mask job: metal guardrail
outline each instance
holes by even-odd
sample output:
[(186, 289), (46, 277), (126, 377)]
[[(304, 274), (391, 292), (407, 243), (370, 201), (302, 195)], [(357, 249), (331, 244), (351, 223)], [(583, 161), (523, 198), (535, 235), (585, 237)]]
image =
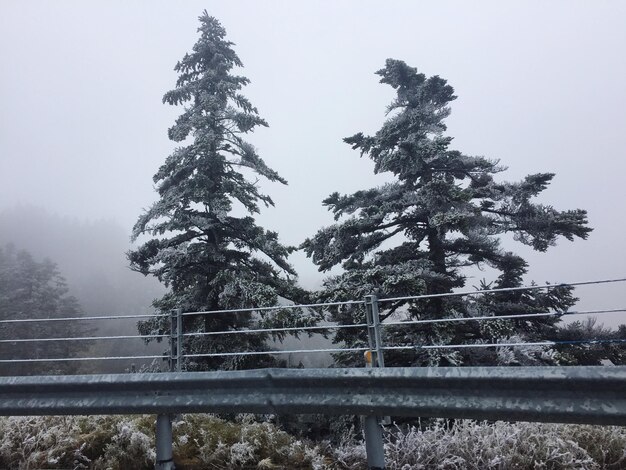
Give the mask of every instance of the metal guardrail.
[(582, 366), (578, 367), (517, 367), (322, 369), (272, 369), (184, 373), (17, 377), (0, 377), (0, 415), (66, 415), (207, 412), (292, 413), (411, 416), (622, 425), (626, 425), (626, 366), (604, 367)]
[[(391, 350), (410, 350), (550, 346), (557, 345), (626, 343), (626, 338), (598, 338), (574, 341), (517, 342), (508, 340), (493, 343), (425, 344), (410, 340), (403, 344), (384, 344), (384, 329), (409, 325), (540, 318), (587, 314), (626, 313), (626, 308), (579, 311), (549, 311), (515, 315), (508, 312), (495, 312), (491, 315), (399, 320), (392, 318), (381, 321), (379, 308), (395, 309), (406, 302), (417, 302), (436, 297), (478, 296), (489, 293), (548, 289), (625, 282), (625, 278), (561, 284), (551, 284), (387, 298), (368, 295), (362, 300), (301, 305), (282, 305), (211, 311), (183, 312), (181, 308), (157, 315), (147, 315), (1, 319), (0, 326), (23, 323), (158, 317), (170, 320), (163, 334), (75, 337), (8, 338), (0, 340), (0, 344), (16, 344), (134, 339), (165, 339), (169, 344), (168, 355), (74, 357), (0, 358), (0, 364), (78, 361), (110, 361), (132, 359), (168, 359), (171, 372), (162, 374), (122, 374), (69, 376), (0, 377), (0, 415), (117, 414), (157, 413), (156, 440), (157, 470), (173, 470), (171, 414), (185, 412), (314, 413), (363, 415), (368, 468), (384, 469), (384, 447), (379, 416), (411, 416), (626, 425), (626, 367), (468, 367), (446, 368), (385, 368), (384, 353)], [(341, 305), (364, 308), (365, 324), (290, 326), (219, 331), (183, 331), (183, 318), (187, 316), (268, 312), (274, 310), (324, 308)], [(185, 340), (190, 337), (326, 331), (349, 328), (367, 330), (367, 345), (339, 348), (276, 350), (195, 352), (188, 350)], [(271, 369), (225, 372), (183, 372), (189, 361), (197, 358), (268, 355), (323, 352), (366, 352), (367, 369)]]
[[(388, 350), (483, 348), (490, 347), (513, 347), (550, 346), (560, 344), (597, 344), (626, 342), (626, 338), (618, 339), (596, 338), (575, 343), (571, 341), (517, 342), (429, 345), (415, 344), (384, 345), (382, 331), (388, 327), (398, 327), (422, 324), (430, 324), (519, 319), (533, 320), (545, 317), (559, 317), (588, 314), (626, 313), (626, 308), (599, 309), (582, 311), (551, 311), (520, 314), (495, 313), (491, 315), (465, 316), (426, 319), (380, 320), (379, 309), (381, 304), (424, 300), (442, 297), (480, 296), (485, 294), (518, 291), (549, 290), (557, 288), (619, 283), (626, 282), (626, 278), (600, 280), (491, 289), (385, 298), (369, 295), (362, 300), (352, 300), (337, 302), (285, 305), (188, 312), (176, 308), (170, 312), (151, 315), (119, 315), (74, 317), (1, 319), (0, 324), (41, 323), (51, 322), (105, 320), (128, 318), (170, 318), (169, 333), (141, 335), (129, 335), (69, 337), (8, 338), (0, 340), (0, 344), (83, 342), (107, 340), (150, 339), (170, 339), (169, 358), (171, 369), (183, 370), (186, 359), (240, 356), (276, 355), (298, 353), (361, 352), (368, 349), (373, 350), (374, 356), (373, 367), (384, 367), (383, 351)], [(296, 333), (361, 328), (368, 329), (369, 347), (280, 350), (189, 353), (185, 347), (185, 339), (192, 337), (207, 337), (219, 335), (240, 335), (264, 333)], [(338, 325), (334, 324), (319, 326), (288, 326), (269, 328), (255, 328), (219, 331), (183, 331), (183, 317), (216, 314), (256, 313), (288, 309), (324, 308), (342, 306), (364, 306), (367, 323)], [(10, 359), (0, 358), (0, 364), (21, 363), (101, 361), (166, 358), (162, 355), (138, 355), (132, 356), (16, 358)]]

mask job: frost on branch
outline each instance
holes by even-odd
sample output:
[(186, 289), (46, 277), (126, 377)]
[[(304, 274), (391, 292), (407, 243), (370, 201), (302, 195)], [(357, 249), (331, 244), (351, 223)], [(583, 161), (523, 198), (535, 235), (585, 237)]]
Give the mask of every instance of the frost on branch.
[[(242, 64), (219, 22), (205, 12), (200, 18), (199, 38), (192, 51), (184, 56), (175, 68), (179, 75), (175, 88), (164, 95), (164, 103), (183, 107), (183, 111), (169, 131), (170, 139), (180, 144), (165, 161), (153, 178), (160, 198), (138, 218), (133, 230), (133, 238), (141, 244), (127, 255), (133, 269), (146, 275), (153, 275), (169, 288), (169, 292), (153, 304), (158, 311), (166, 314), (177, 307), (189, 312), (266, 307), (285, 301), (301, 301), (306, 294), (295, 283), (296, 275), (287, 258), (295, 248), (282, 245), (277, 233), (257, 225), (254, 216), (261, 208), (274, 205), (272, 199), (259, 188), (260, 179), (285, 184), (285, 180), (265, 163), (254, 147), (244, 139), (245, 135), (267, 125), (256, 109), (240, 92), (249, 80), (232, 72)], [(186, 354), (205, 354), (240, 351), (268, 350), (267, 335), (235, 335), (186, 338), (184, 346)], [(270, 323), (264, 315), (243, 313), (239, 314), (210, 314), (185, 317), (183, 328), (186, 333), (238, 330)], [(269, 355), (233, 360), (197, 357), (187, 364), (190, 370), (263, 367), (275, 364)], [(168, 334), (169, 319), (155, 318), (139, 324), (141, 334)], [(292, 320), (309, 324), (315, 321), (314, 317), (305, 318), (307, 312), (294, 311)]]
[[(397, 94), (387, 110), (387, 119), (377, 133), (370, 136), (359, 133), (344, 139), (351, 147), (374, 161), (376, 173), (391, 173), (395, 180), (384, 185), (343, 195), (336, 191), (322, 202), (334, 215), (335, 223), (321, 229), (300, 246), (322, 272), (341, 266), (343, 273), (327, 278), (318, 296), (320, 300), (347, 301), (370, 293), (389, 298), (448, 293), (467, 286), (465, 267), (488, 267), (499, 275), (493, 282), (482, 282), (478, 289), (517, 287), (523, 284), (528, 265), (522, 258), (500, 246), (500, 237), (510, 232), (517, 241), (543, 252), (560, 240), (586, 239), (590, 231), (585, 210), (562, 210), (534, 201), (549, 185), (555, 174), (543, 173), (529, 175), (519, 182), (500, 181), (499, 174), (506, 169), (496, 160), (464, 154), (452, 147), (453, 139), (445, 134), (445, 119), (450, 113), (450, 104), (456, 97), (453, 89), (441, 76), (428, 77), (399, 60), (389, 59), (378, 73), (381, 83), (391, 86)], [(384, 303), (381, 315), (399, 320), (423, 320), (450, 317), (492, 316), (565, 311), (576, 302), (570, 289), (560, 288), (547, 293), (537, 291), (490, 294), (472, 298), (435, 298)], [(531, 322), (511, 320), (500, 324), (501, 331), (483, 329), (476, 321), (444, 325), (415, 325), (386, 330), (385, 344), (407, 345), (472, 343), (479, 340), (495, 343), (517, 332), (524, 341), (555, 334), (556, 317), (539, 317)], [(451, 350), (388, 352), (386, 362), (395, 365), (422, 365), (493, 364), (499, 360), (493, 349), (480, 352)], [(331, 319), (340, 323), (362, 322), (363, 314), (343, 306), (330, 310)], [(355, 339), (339, 334), (336, 341), (362, 347), (364, 338)]]

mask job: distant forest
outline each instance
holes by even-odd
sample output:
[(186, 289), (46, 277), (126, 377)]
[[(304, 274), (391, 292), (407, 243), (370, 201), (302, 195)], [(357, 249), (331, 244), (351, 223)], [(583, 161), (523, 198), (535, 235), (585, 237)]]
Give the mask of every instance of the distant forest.
[[(156, 280), (139, 275), (129, 269), (125, 254), (129, 247), (129, 237), (126, 230), (115, 222), (104, 220), (88, 222), (52, 214), (40, 208), (32, 206), (17, 206), (0, 212), (0, 247), (11, 245), (17, 250), (26, 250), (36, 262), (48, 260), (55, 264), (61, 276), (66, 280), (70, 295), (77, 299), (81, 314), (87, 316), (146, 314), (153, 312), (150, 306), (152, 300), (162, 295), (165, 290)], [(158, 354), (164, 349), (158, 344), (144, 345), (143, 340), (116, 340), (91, 341), (86, 354), (118, 356), (143, 353)], [(95, 328), (93, 335), (104, 335), (137, 334), (136, 319), (90, 322), (89, 326)], [(82, 363), (76, 365), (79, 372), (122, 372), (134, 364), (139, 367), (147, 361), (107, 361), (94, 364)]]

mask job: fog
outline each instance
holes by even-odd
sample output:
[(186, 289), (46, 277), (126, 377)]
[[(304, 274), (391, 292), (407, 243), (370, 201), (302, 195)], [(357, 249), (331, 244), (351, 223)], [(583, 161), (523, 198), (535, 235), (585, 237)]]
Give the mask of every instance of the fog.
[[(562, 242), (543, 255), (507, 240), (506, 245), (530, 261), (528, 280), (557, 282), (624, 277), (626, 260), (624, 245), (624, 130), (626, 123), (626, 4), (619, 2), (380, 2), (353, 0), (339, 2), (220, 1), (153, 2), (7, 1), (0, 3), (0, 54), (3, 65), (0, 87), (0, 242), (10, 242), (56, 262), (88, 313), (142, 311), (162, 290), (155, 282), (127, 269), (124, 253), (129, 247), (129, 233), (138, 215), (156, 199), (151, 177), (175, 146), (167, 138), (167, 129), (181, 110), (161, 104), (161, 96), (175, 84), (174, 65), (196, 42), (197, 18), (205, 8), (222, 22), (246, 68), (241, 72), (253, 82), (243, 91), (271, 126), (249, 137), (267, 163), (288, 180), (290, 186), (264, 185), (277, 204), (258, 217), (261, 224), (279, 232), (284, 243), (297, 245), (333, 218), (320, 203), (332, 191), (346, 193), (386, 182), (388, 175), (373, 175), (371, 161), (361, 158), (340, 139), (356, 132), (374, 133), (381, 125), (393, 90), (380, 84), (374, 74), (389, 56), (403, 60), (427, 74), (446, 77), (458, 95), (448, 122), (448, 134), (455, 137), (454, 147), (466, 153), (500, 159), (509, 169), (502, 178), (514, 181), (529, 173), (554, 171), (558, 176), (540, 199), (560, 209), (587, 208), (593, 232), (588, 241)], [(626, 307), (626, 292), (621, 285), (579, 289), (580, 308)], [(325, 276), (300, 252), (291, 257), (304, 288), (317, 288)], [(485, 273), (471, 271), (468, 285), (476, 285)], [(605, 323), (618, 324), (617, 316), (604, 316)]]
[[(152, 300), (163, 295), (164, 289), (154, 278), (147, 278), (128, 269), (125, 255), (129, 242), (126, 232), (119, 224), (111, 220), (100, 220), (88, 221), (56, 215), (34, 206), (19, 205), (11, 209), (0, 211), (0, 247), (10, 243), (31, 253), (36, 260), (47, 258), (55, 262), (60, 272), (66, 280), (71, 294), (78, 299), (82, 311), (90, 316), (127, 315), (140, 315), (152, 313), (150, 306)], [(162, 346), (155, 344), (146, 345), (141, 339), (91, 341), (84, 356), (114, 356), (158, 354), (163, 350)], [(95, 328), (95, 335), (136, 335), (137, 318), (126, 320), (99, 320), (89, 322), (89, 328)], [(118, 372), (127, 369), (134, 363), (138, 366), (152, 362), (135, 360), (97, 363), (80, 363), (80, 371)]]

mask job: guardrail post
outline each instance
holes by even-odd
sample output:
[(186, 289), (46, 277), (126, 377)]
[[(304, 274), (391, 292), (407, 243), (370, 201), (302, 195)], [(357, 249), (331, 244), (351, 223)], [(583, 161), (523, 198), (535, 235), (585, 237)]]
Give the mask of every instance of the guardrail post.
[(182, 308), (176, 309), (177, 335), (177, 371), (182, 371), (183, 367), (183, 361), (184, 357), (183, 352), (183, 341)]
[(171, 310), (170, 319), (170, 351), (169, 364), (171, 372), (178, 372), (182, 371), (182, 352), (183, 348), (182, 343), (183, 338), (182, 323), (182, 308)]
[(367, 460), (368, 470), (381, 470), (385, 469), (385, 464), (384, 445), (381, 425), (378, 417), (374, 416), (366, 416), (364, 420), (364, 429), (366, 445)]
[(166, 414), (160, 414), (157, 416), (156, 431), (156, 461), (155, 470), (175, 470), (175, 466), (173, 460), (173, 441), (171, 417)]
[(368, 326), (368, 339), (370, 348), (376, 354), (372, 361), (372, 367), (384, 367), (384, 363), (383, 346), (381, 334), (380, 323), (378, 298), (376, 294), (365, 296), (366, 319)]
[[(371, 353), (366, 367), (375, 367), (384, 368), (384, 363), (383, 346), (380, 328), (379, 308), (377, 295), (373, 294), (365, 297), (366, 320), (368, 327), (368, 340)], [(385, 469), (385, 463), (383, 433), (380, 417), (372, 415), (364, 417), (363, 425), (365, 437), (368, 470), (381, 470)]]
[[(157, 416), (156, 431), (156, 470), (175, 470), (173, 459), (172, 415), (166, 414), (160, 414)], [(170, 372), (178, 372), (182, 371), (182, 341), (183, 337), (182, 320), (182, 309), (173, 309), (170, 313), (170, 345), (169, 364)]]

